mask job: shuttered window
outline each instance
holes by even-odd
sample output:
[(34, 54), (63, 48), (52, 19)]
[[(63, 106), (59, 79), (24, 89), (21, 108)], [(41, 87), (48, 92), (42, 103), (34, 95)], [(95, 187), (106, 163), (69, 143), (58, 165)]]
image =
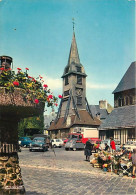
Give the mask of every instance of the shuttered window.
[(77, 75), (77, 84), (83, 85), (82, 84), (82, 76), (81, 75)]
[(69, 84), (68, 80), (68, 76), (66, 76), (65, 79), (65, 85), (68, 85)]
[(64, 96), (68, 96), (69, 94), (69, 90), (65, 91), (64, 92)]
[(77, 97), (77, 105), (82, 105), (82, 97)]
[(81, 67), (77, 66), (76, 69), (77, 67), (77, 72), (81, 72)]

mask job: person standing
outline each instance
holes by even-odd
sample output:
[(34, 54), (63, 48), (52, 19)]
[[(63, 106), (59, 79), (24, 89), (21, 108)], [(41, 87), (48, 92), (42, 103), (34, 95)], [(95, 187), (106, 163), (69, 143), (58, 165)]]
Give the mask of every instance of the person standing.
[(135, 178), (136, 164), (136, 149), (133, 149), (132, 158), (132, 163), (133, 167), (132, 178)]
[(86, 143), (85, 148), (85, 152), (84, 153), (86, 157), (86, 161), (90, 161), (90, 157), (92, 154), (93, 144), (92, 144), (90, 139), (88, 139), (88, 141)]
[(111, 136), (110, 141), (111, 139), (110, 144), (112, 151), (113, 153), (116, 149), (115, 142), (113, 138)]
[(109, 151), (109, 147), (107, 143), (105, 143), (105, 149), (103, 150), (108, 151)]

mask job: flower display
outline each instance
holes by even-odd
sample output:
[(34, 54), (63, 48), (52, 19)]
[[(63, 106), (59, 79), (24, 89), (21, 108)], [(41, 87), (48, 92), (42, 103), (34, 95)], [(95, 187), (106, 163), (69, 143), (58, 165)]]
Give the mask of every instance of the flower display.
[(47, 107), (56, 105), (57, 107), (58, 103), (57, 105), (58, 98), (53, 95), (50, 90), (51, 89), (47, 89), (48, 87), (47, 83), (43, 85), (43, 81), (40, 79), (42, 78), (39, 74), (39, 77), (35, 79), (35, 78), (28, 75), (27, 70), (28, 72), (29, 68), (25, 68), (26, 70), (26, 72), (23, 72), (21, 68), (17, 68), (18, 72), (16, 73), (10, 69), (6, 69), (2, 67), (0, 69), (0, 87), (5, 87), (6, 92), (14, 92), (15, 87), (16, 88), (20, 88), (25, 90), (23, 94), (22, 94), (24, 101), (30, 101), (36, 104), (39, 104), (40, 102), (47, 103)]

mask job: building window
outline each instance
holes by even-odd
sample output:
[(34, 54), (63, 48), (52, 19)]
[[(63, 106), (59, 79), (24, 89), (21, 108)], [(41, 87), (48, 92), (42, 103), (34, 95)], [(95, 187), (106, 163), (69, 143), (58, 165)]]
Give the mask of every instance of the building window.
[(124, 99), (123, 98), (119, 98), (118, 101), (118, 106), (120, 107), (124, 106)]
[(68, 96), (69, 94), (69, 90), (65, 91), (64, 92), (64, 96)]
[(82, 105), (82, 97), (77, 97), (77, 105)]
[(65, 79), (65, 85), (68, 85), (69, 84), (68, 80), (68, 76), (66, 76)]
[(126, 105), (130, 104), (129, 103), (129, 99), (130, 98), (126, 97)]
[(81, 67), (77, 66), (77, 68), (76, 66), (77, 72), (81, 72)]
[(83, 85), (82, 84), (82, 76), (81, 75), (77, 75), (77, 84)]
[(130, 96), (130, 105), (134, 104), (133, 103), (133, 98), (134, 97)]

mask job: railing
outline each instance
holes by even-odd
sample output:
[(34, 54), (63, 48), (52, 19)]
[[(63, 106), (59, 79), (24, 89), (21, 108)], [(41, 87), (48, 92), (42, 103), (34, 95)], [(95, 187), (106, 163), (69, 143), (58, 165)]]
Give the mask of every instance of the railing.
[(18, 152), (19, 146), (14, 144), (0, 144), (0, 153), (13, 153)]

